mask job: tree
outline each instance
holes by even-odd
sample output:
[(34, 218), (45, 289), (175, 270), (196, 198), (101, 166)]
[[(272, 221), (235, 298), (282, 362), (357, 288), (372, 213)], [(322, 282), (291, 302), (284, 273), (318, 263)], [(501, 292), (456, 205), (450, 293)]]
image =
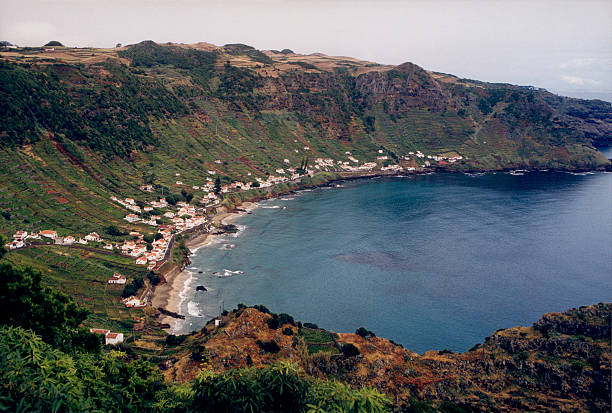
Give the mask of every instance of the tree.
[(6, 241), (4, 237), (0, 235), (0, 260), (6, 254), (7, 250), (5, 246)]
[(360, 352), (358, 348), (354, 345), (350, 343), (346, 343), (348, 344), (343, 345), (341, 349), (342, 352), (345, 357), (354, 357), (360, 354)]
[(166, 200), (168, 204), (173, 206), (177, 204), (178, 200), (176, 196), (172, 194), (168, 194), (166, 197)]
[(125, 298), (132, 296), (136, 294), (138, 290), (144, 286), (144, 282), (142, 277), (140, 276), (135, 277), (130, 283), (126, 284), (122, 293), (122, 297)]
[(46, 45), (45, 43), (44, 47), (64, 47), (64, 45), (58, 41), (54, 40), (53, 40), (51, 41), (49, 41)]
[(65, 353), (44, 342), (39, 335), (19, 327), (5, 327), (0, 327), (0, 411), (87, 412), (99, 411), (112, 412), (184, 411), (184, 403), (180, 399), (170, 392), (159, 370), (146, 360), (129, 361), (121, 352), (107, 352), (97, 355), (79, 352)]
[(109, 235), (114, 236), (123, 236), (127, 235), (127, 232), (122, 231), (117, 227), (114, 225), (109, 225), (109, 226), (105, 228), (105, 230)]
[(89, 332), (79, 326), (88, 315), (88, 311), (78, 308), (75, 303), (62, 293), (42, 287), (41, 282), (41, 274), (29, 268), (23, 269), (18, 269), (9, 264), (0, 264), (0, 315), (0, 325), (20, 326), (32, 330), (41, 336), (44, 341), (56, 347), (69, 351), (76, 345), (91, 351), (96, 351), (95, 342), (88, 339)]
[(356, 334), (364, 338), (375, 337), (376, 337), (374, 333), (372, 331), (368, 330), (363, 327), (361, 327), (357, 329), (355, 333)]
[(147, 275), (147, 277), (153, 286), (154, 286), (158, 285), (161, 281), (161, 279), (159, 275), (152, 271), (150, 271)]
[(221, 182), (220, 177), (217, 177), (215, 181), (214, 192), (216, 194), (222, 193), (221, 192)]

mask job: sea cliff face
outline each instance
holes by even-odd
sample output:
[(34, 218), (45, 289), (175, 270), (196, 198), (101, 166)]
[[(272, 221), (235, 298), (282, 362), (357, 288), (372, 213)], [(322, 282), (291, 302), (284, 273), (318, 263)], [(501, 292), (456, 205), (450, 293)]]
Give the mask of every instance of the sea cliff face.
[[(308, 374), (318, 377), (345, 381), (354, 386), (372, 386), (392, 396), (397, 406), (408, 406), (416, 400), (441, 405), (446, 402), (474, 411), (539, 411), (562, 412), (580, 411), (605, 412), (610, 410), (610, 311), (612, 307), (609, 303), (573, 309), (563, 313), (549, 313), (530, 327), (516, 327), (498, 331), (466, 353), (456, 354), (446, 351), (431, 351), (419, 355), (383, 338), (376, 337), (366, 330), (353, 334), (337, 334), (295, 322), (289, 318), (262, 312), (262, 308), (241, 308), (223, 317), (219, 328), (212, 325), (187, 339), (185, 346), (204, 355), (209, 367), (218, 371), (253, 365), (264, 365), (280, 358), (288, 358), (298, 362)], [(166, 375), (176, 380), (191, 380), (202, 366), (186, 353), (165, 363)], [(276, 342), (273, 350), (260, 344)], [(268, 320), (281, 320), (278, 324)]]

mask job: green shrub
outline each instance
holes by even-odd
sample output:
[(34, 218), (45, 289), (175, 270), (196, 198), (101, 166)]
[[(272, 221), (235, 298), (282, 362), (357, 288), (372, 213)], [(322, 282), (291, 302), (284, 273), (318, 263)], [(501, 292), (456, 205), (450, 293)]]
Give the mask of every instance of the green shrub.
[(355, 333), (356, 334), (364, 338), (376, 337), (374, 333), (372, 331), (368, 330), (363, 327), (361, 327), (357, 329)]
[(269, 318), (271, 319), (266, 320), (266, 322), (269, 328), (274, 330), (278, 329), (280, 324), (279, 323), (278, 319), (274, 318)]
[(127, 235), (127, 232), (122, 231), (117, 227), (114, 225), (110, 225), (105, 228), (106, 233), (107, 233), (112, 236), (123, 236)]
[(151, 271), (147, 274), (147, 277), (152, 285), (154, 286), (158, 285), (161, 281), (161, 278), (155, 272)]
[(122, 293), (122, 297), (125, 298), (135, 295), (138, 291), (138, 290), (144, 286), (144, 282), (142, 276), (137, 276), (136, 278), (132, 279), (132, 281), (131, 282), (126, 284)]
[(178, 336), (171, 334), (166, 337), (165, 342), (167, 345), (172, 346), (176, 346), (180, 344), (184, 341), (187, 336), (185, 335), (180, 335)]
[(16, 268), (9, 264), (0, 264), (0, 305), (2, 309), (0, 313), (0, 325), (18, 326), (32, 330), (41, 336), (44, 341), (67, 351), (76, 346), (89, 351), (99, 351), (99, 342), (89, 337), (90, 333), (79, 326), (85, 320), (88, 314), (87, 310), (79, 309), (69, 297), (59, 292), (43, 287), (41, 283), (42, 278), (41, 274), (29, 268), (22, 270)]
[(274, 340), (266, 341), (257, 340), (256, 342), (259, 347), (266, 352), (274, 354), (279, 352), (280, 351), (280, 347), (278, 345)]
[(341, 349), (342, 353), (345, 357), (354, 357), (360, 354), (360, 352), (358, 348), (352, 344), (351, 343), (347, 343), (347, 344), (342, 345)]
[(270, 314), (270, 310), (266, 307), (263, 305), (255, 305), (252, 307), (263, 313)]

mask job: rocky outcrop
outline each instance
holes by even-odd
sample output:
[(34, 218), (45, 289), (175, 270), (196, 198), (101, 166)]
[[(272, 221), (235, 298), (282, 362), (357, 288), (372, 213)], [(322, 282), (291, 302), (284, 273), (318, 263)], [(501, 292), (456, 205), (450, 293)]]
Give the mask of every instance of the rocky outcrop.
[[(278, 317), (250, 308), (240, 309), (224, 317), (221, 327), (215, 328), (211, 325), (193, 339), (204, 351), (211, 366), (217, 370), (269, 363), (278, 358), (288, 358), (299, 362), (307, 373), (317, 377), (334, 378), (356, 386), (373, 386), (391, 395), (398, 406), (407, 405), (414, 399), (435, 404), (447, 402), (477, 411), (529, 411), (570, 412), (579, 411), (602, 412), (610, 411), (610, 304), (599, 304), (558, 313), (547, 314), (531, 327), (517, 327), (498, 331), (466, 353), (457, 354), (447, 351), (432, 351), (419, 355), (383, 338), (350, 334), (336, 334), (305, 328), (301, 323), (278, 325), (267, 321)], [(198, 366), (185, 362), (176, 364), (182, 368), (180, 372), (170, 369), (168, 374), (187, 378), (196, 376)], [(279, 350), (276, 354), (265, 351), (259, 344), (266, 341), (277, 342)], [(307, 344), (314, 334), (320, 344)], [(355, 347), (357, 351), (342, 351), (348, 345)], [(327, 337), (332, 341), (326, 344), (321, 337)]]

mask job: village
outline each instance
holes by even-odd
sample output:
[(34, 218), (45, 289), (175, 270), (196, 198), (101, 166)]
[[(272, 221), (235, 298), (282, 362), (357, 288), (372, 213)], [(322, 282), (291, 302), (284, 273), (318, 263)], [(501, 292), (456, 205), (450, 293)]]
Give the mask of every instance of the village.
[[(129, 231), (130, 239), (121, 244), (105, 243), (95, 231), (78, 238), (71, 235), (60, 237), (56, 231), (47, 229), (37, 232), (17, 231), (13, 236), (13, 240), (5, 245), (12, 250), (22, 248), (27, 245), (28, 240), (40, 240), (44, 237), (59, 245), (86, 245), (90, 242), (100, 244), (103, 249), (112, 251), (120, 250), (123, 255), (134, 257), (137, 265), (147, 265), (150, 270), (155, 269), (162, 262), (171, 239), (175, 235), (207, 223), (205, 210), (219, 205), (223, 194), (241, 191), (247, 191), (254, 188), (268, 188), (278, 184), (299, 180), (304, 175), (312, 176), (319, 172), (344, 172), (361, 173), (377, 171), (399, 173), (421, 171), (433, 166), (445, 166), (463, 159), (461, 155), (454, 153), (449, 156), (441, 155), (426, 155), (419, 150), (402, 156), (401, 160), (412, 166), (402, 166), (390, 163), (388, 157), (381, 148), (376, 157), (376, 162), (372, 161), (362, 163), (349, 152), (345, 152), (348, 160), (344, 161), (317, 157), (311, 169), (303, 165), (303, 169), (278, 167), (275, 171), (277, 175), (270, 174), (265, 180), (258, 177), (250, 183), (236, 181), (216, 189), (212, 178), (207, 176), (205, 184), (190, 186), (192, 190), (206, 192), (198, 203), (204, 208), (198, 208), (183, 201), (176, 202), (176, 205), (170, 205), (166, 198), (150, 201), (149, 205), (141, 207), (142, 203), (130, 198), (121, 199), (113, 195), (109, 199), (131, 211), (123, 219), (129, 223), (148, 225), (158, 229), (149, 251), (143, 234), (135, 231)], [(140, 190), (150, 193), (154, 191), (153, 185), (141, 185)], [(176, 180), (175, 187), (188, 187), (180, 180)], [(159, 216), (153, 212), (166, 209)], [(215, 175), (217, 171), (209, 170), (209, 175)], [(181, 174), (176, 171), (175, 176), (180, 179)], [(284, 158), (283, 163), (290, 164), (289, 160)], [(214, 163), (222, 163), (219, 159)]]
[[(314, 164), (309, 168), (305, 160), (299, 169), (285, 166), (274, 169), (277, 175), (269, 175), (265, 180), (258, 177), (249, 183), (238, 181), (223, 185), (207, 176), (205, 184), (188, 186), (183, 183), (180, 172), (175, 173), (175, 186), (205, 193), (197, 200), (197, 206), (185, 201), (170, 202), (164, 197), (146, 202), (132, 198), (122, 198), (112, 195), (110, 200), (129, 211), (123, 219), (129, 224), (150, 226), (153, 231), (148, 234), (149, 242), (145, 239), (145, 233), (133, 230), (125, 233), (126, 238), (122, 243), (103, 240), (97, 232), (91, 232), (83, 236), (67, 235), (60, 236), (56, 230), (48, 229), (29, 233), (21, 229), (13, 234), (13, 240), (5, 245), (11, 250), (27, 247), (31, 243), (38, 245), (51, 244), (72, 247), (87, 247), (114, 253), (133, 258), (136, 265), (145, 267), (150, 271), (157, 271), (169, 260), (174, 238), (178, 235), (195, 230), (210, 231), (210, 221), (207, 212), (213, 208), (220, 206), (224, 195), (256, 188), (269, 188), (279, 184), (300, 180), (304, 175), (313, 176), (318, 172), (329, 172), (368, 173), (378, 171), (392, 173), (423, 171), (435, 164), (442, 166), (462, 160), (462, 156), (454, 153), (449, 156), (439, 155), (426, 155), (420, 151), (411, 152), (401, 157), (404, 166), (389, 163), (389, 155), (384, 155), (383, 150), (379, 150), (375, 161), (361, 163), (351, 152), (345, 151), (346, 161), (318, 157), (314, 159)], [(132, 295), (121, 300), (122, 304), (128, 308), (142, 308), (147, 306), (149, 294), (143, 293), (139, 298)], [(103, 335), (107, 346), (123, 342), (123, 334), (95, 328), (91, 332)], [(107, 280), (108, 285), (125, 285), (127, 281), (126, 275), (115, 272)], [(154, 185), (140, 185), (139, 189), (145, 193), (154, 193)], [(216, 175), (217, 171), (209, 170), (208, 175)], [(290, 164), (289, 159), (284, 159), (283, 164)], [(219, 159), (214, 163), (222, 163)]]

